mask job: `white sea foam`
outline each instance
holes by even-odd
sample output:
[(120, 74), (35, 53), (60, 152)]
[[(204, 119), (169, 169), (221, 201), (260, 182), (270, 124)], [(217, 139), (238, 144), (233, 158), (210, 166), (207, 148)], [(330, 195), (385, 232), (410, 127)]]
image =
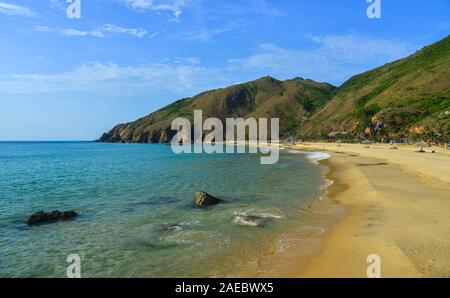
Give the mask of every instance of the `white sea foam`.
[(296, 150), (292, 150), (288, 149), (288, 151), (287, 149), (288, 153), (295, 154), (304, 154), (307, 152)]
[(235, 224), (247, 226), (258, 226), (258, 223), (254, 221), (249, 220), (242, 216), (236, 216), (233, 221)]
[[(235, 224), (249, 226), (258, 226), (259, 223), (267, 219), (283, 219), (287, 218), (283, 215), (273, 214), (265, 212), (253, 212), (253, 210), (247, 210), (249, 211), (239, 212), (232, 212), (235, 217), (233, 221)], [(253, 215), (254, 219), (252, 217)]]
[(322, 190), (326, 190), (335, 183), (334, 182), (334, 181), (329, 179), (325, 179), (325, 183), (322, 185), (321, 185), (320, 189)]
[(267, 218), (280, 219), (285, 219), (285, 217), (281, 215), (278, 215), (266, 213), (262, 213), (257, 216), (259, 216), (263, 218)]
[(287, 217), (282, 214), (276, 214), (262, 211), (258, 211), (254, 209), (250, 209), (246, 211), (234, 212), (233, 213), (234, 216), (240, 216), (242, 217), (253, 216), (264, 219), (287, 219), (285, 218)]
[(330, 158), (330, 154), (323, 152), (307, 152), (306, 157), (316, 163), (321, 160), (325, 160)]
[(329, 154), (325, 152), (313, 152), (297, 150), (287, 149), (287, 152), (293, 154), (302, 154), (306, 155), (306, 158), (316, 163), (321, 160), (325, 160), (330, 158), (330, 154)]
[(278, 253), (283, 252), (290, 248), (294, 243), (298, 241), (299, 240), (295, 238), (291, 238), (283, 237), (284, 238), (278, 239), (277, 247), (277, 251)]
[(185, 227), (195, 225), (201, 225), (200, 221), (196, 220), (192, 220), (194, 221), (188, 221), (182, 222), (181, 221), (180, 226)]
[(304, 226), (303, 229), (307, 231), (311, 231), (313, 234), (314, 235), (319, 235), (325, 233), (325, 228), (317, 226)]

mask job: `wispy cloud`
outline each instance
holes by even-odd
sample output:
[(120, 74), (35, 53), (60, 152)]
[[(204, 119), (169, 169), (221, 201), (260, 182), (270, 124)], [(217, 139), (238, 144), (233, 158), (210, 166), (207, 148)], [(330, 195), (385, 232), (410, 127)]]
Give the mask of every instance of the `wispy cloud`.
[(435, 24), (435, 29), (441, 31), (445, 31), (450, 29), (450, 21), (445, 21), (447, 22), (442, 22), (436, 25)]
[[(400, 41), (372, 38), (355, 35), (313, 36), (308, 37), (314, 47), (307, 49), (291, 49), (278, 46), (274, 44), (261, 44), (256, 48), (254, 53), (246, 57), (228, 60), (227, 64), (221, 67), (208, 67), (203, 65), (199, 59), (195, 57), (167, 59), (160, 63), (155, 63), (132, 65), (121, 65), (113, 63), (94, 62), (80, 65), (69, 71), (50, 74), (31, 73), (27, 74), (17, 74), (4, 77), (0, 77), (0, 93), (12, 94), (50, 92), (72, 92), (82, 91), (116, 95), (143, 95), (149, 96), (156, 91), (169, 94), (191, 95), (201, 91), (223, 86), (247, 78), (255, 78), (265, 75), (272, 75), (281, 79), (299, 76), (339, 84), (353, 75), (391, 61), (408, 55), (418, 48)], [(66, 34), (79, 35), (85, 33), (67, 30)]]
[(349, 35), (308, 36), (313, 45), (312, 49), (304, 50), (286, 48), (273, 44), (260, 44), (250, 56), (244, 58), (230, 59), (229, 63), (232, 70), (239, 70), (248, 72), (269, 74), (282, 77), (303, 76), (318, 80), (340, 83), (349, 78), (350, 76), (387, 62), (401, 58), (412, 52), (415, 48), (409, 44), (400, 41), (368, 37), (349, 34)]
[(262, 14), (267, 16), (271, 16), (278, 17), (283, 15), (284, 13), (277, 8), (268, 3), (266, 0), (250, 0), (249, 10), (255, 13)]
[(211, 41), (215, 37), (223, 33), (240, 29), (245, 27), (247, 23), (241, 20), (233, 20), (226, 23), (221, 26), (215, 27), (201, 27), (194, 30), (188, 31), (183, 34), (182, 38), (188, 40), (206, 42)]
[(0, 2), (0, 13), (2, 14), (14, 16), (31, 17), (33, 17), (37, 14), (30, 9), (24, 6), (21, 6), (13, 4), (2, 2)]
[[(270, 3), (266, 0), (248, 0), (246, 1), (240, 1), (236, 3), (234, 2), (225, 2), (223, 5), (230, 8), (228, 13), (237, 14), (247, 14), (249, 13), (258, 15), (262, 15), (266, 17), (279, 17), (285, 14), (281, 10)], [(276, 2), (271, 2), (274, 3)]]
[(149, 33), (145, 30), (141, 28), (126, 28), (118, 26), (111, 24), (107, 24), (98, 30), (104, 34), (108, 33), (115, 34), (128, 34), (134, 36), (138, 38), (142, 38)]
[(165, 11), (170, 12), (177, 18), (183, 13), (183, 9), (186, 5), (186, 0), (119, 0), (124, 3), (131, 8), (138, 10), (143, 11), (149, 10), (157, 12), (161, 12)]
[(57, 92), (86, 91), (114, 95), (123, 94), (132, 95), (145, 93), (149, 94), (155, 90), (163, 92), (168, 89), (172, 92), (188, 93), (202, 91), (206, 88), (219, 87), (225, 79), (225, 75), (221, 73), (219, 69), (206, 68), (199, 65), (197, 59), (190, 58), (185, 60), (175, 59), (179, 62), (172, 62), (130, 66), (122, 66), (112, 63), (106, 63), (94, 62), (82, 65), (68, 72), (49, 74), (19, 74), (6, 77), (0, 77), (0, 89), (2, 93), (13, 94), (18, 94), (42, 92)]
[[(140, 11), (170, 12), (177, 20), (186, 9), (198, 9), (205, 11), (209, 14), (216, 14), (218, 10), (208, 10), (207, 5), (203, 5), (202, 0), (116, 0), (133, 9)], [(243, 1), (227, 0), (222, 3), (218, 0), (217, 3), (220, 7), (219, 12), (235, 15), (239, 15), (252, 13), (271, 17), (284, 15), (281, 11), (266, 0), (249, 0)]]
[[(81, 30), (69, 28), (57, 29), (45, 26), (37, 26), (33, 29), (38, 32), (56, 32), (62, 35), (67, 36), (85, 36), (100, 37), (104, 37), (109, 34), (112, 35), (125, 34), (133, 36), (137, 38), (142, 38), (149, 34), (147, 31), (141, 28), (126, 28), (111, 24), (106, 24), (94, 30)], [(149, 37), (154, 37), (158, 33), (152, 33)]]
[(67, 2), (64, 0), (64, 4), (62, 2), (62, 0), (47, 0), (47, 2), (50, 8), (55, 9), (64, 10), (67, 8), (64, 5)]

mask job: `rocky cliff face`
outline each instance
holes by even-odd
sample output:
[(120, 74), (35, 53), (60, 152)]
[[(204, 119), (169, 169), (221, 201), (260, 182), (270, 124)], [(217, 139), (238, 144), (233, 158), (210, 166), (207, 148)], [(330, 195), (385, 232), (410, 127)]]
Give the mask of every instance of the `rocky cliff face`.
[(127, 124), (119, 124), (110, 131), (108, 133), (104, 133), (99, 140), (101, 142), (108, 142), (115, 143), (119, 142), (124, 143), (169, 143), (174, 134), (169, 128), (163, 129), (152, 129), (151, 127), (144, 129), (140, 132), (136, 132)]

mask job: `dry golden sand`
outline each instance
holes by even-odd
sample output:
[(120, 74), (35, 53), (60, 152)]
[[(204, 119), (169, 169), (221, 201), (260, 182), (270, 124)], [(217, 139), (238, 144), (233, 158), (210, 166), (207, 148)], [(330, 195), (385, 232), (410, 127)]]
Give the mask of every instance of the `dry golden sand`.
[[(269, 267), (278, 268), (269, 272), (262, 272), (257, 276), (286, 277), (366, 277), (367, 264), (366, 259), (369, 254), (378, 254), (381, 258), (382, 277), (450, 277), (450, 153), (446, 149), (427, 148), (428, 153), (417, 153), (418, 147), (397, 145), (397, 150), (392, 149), (387, 145), (372, 145), (368, 148), (358, 144), (332, 144), (312, 143), (299, 145), (294, 149), (331, 152), (331, 157), (327, 162), (330, 168), (329, 177), (336, 182), (329, 190), (328, 196), (338, 204), (347, 208), (348, 214), (320, 239), (306, 239), (301, 241), (282, 253), (275, 254), (266, 261)], [(321, 248), (308, 255), (305, 250), (315, 246)], [(431, 153), (433, 149), (438, 153)]]

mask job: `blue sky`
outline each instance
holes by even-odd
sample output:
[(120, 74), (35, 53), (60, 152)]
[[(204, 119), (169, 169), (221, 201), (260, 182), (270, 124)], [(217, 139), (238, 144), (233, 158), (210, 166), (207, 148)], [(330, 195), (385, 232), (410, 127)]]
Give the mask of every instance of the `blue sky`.
[(450, 0), (381, 0), (382, 19), (369, 19), (366, 14), (367, 0), (156, 0), (81, 0), (81, 19), (69, 19), (66, 15), (67, 0), (0, 0), (0, 140), (93, 140), (116, 124), (134, 120), (151, 112), (179, 98), (192, 96), (202, 91), (252, 80), (268, 74), (282, 80), (298, 76), (339, 85), (353, 75), (405, 56), (448, 35), (450, 30)]

